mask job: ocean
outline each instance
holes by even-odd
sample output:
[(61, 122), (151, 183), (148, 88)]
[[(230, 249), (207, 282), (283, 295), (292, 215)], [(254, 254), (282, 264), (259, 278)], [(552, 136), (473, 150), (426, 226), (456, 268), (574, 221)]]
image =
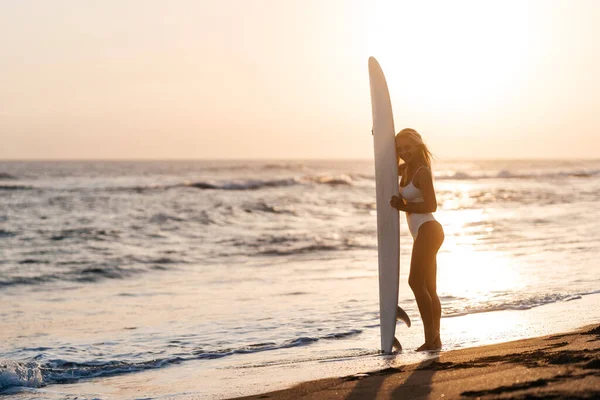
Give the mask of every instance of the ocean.
[[(379, 355), (379, 332), (374, 168), (372, 160), (282, 161), (204, 161), (124, 161), (0, 162), (0, 395), (7, 399), (60, 398), (222, 398), (283, 388), (301, 380), (348, 374), (421, 360), (429, 355), (413, 351), (423, 342), (422, 324), (407, 280), (412, 240), (401, 214), (401, 278), (399, 302), (414, 322), (411, 328), (398, 323), (397, 335), (405, 350), (393, 356)], [(438, 256), (438, 290), (443, 307), (442, 336), (444, 351), (571, 329), (600, 320), (600, 160), (438, 160), (434, 165), (439, 220), (447, 235)]]

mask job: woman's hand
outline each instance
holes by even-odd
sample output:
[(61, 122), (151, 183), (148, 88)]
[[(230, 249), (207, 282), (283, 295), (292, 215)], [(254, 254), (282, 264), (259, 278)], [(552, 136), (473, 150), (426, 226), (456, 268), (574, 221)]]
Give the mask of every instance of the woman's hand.
[(400, 196), (392, 196), (391, 200), (390, 201), (390, 205), (394, 208), (402, 212), (405, 204), (404, 199)]

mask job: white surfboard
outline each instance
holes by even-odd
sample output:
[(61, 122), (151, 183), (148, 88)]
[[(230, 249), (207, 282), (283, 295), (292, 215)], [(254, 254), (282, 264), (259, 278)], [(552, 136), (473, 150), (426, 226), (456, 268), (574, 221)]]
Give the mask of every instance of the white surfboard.
[[(399, 212), (390, 205), (391, 196), (399, 194), (398, 187), (398, 164), (395, 143), (395, 134), (392, 108), (388, 89), (385, 77), (379, 64), (375, 58), (369, 57), (369, 71), (373, 126), (374, 150), (376, 189), (378, 257), (381, 343), (381, 350), (386, 353), (390, 353), (395, 343), (396, 319), (401, 319), (410, 327), (410, 321), (404, 311), (398, 307), (399, 275)], [(400, 346), (398, 341), (395, 346)]]

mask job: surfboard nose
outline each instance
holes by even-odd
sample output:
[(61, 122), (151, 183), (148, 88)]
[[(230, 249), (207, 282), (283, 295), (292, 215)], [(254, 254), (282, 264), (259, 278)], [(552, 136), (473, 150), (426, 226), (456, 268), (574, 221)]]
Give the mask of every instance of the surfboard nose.
[(379, 63), (378, 62), (375, 58), (376, 57), (370, 56), (368, 60), (368, 64), (370, 69), (375, 67), (379, 67)]

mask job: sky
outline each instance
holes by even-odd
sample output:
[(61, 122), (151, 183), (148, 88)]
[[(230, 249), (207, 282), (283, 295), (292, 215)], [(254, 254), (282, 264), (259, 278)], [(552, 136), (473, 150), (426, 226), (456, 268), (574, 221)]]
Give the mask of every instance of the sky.
[(368, 70), (368, 56), (377, 57), (387, 77), (397, 131), (405, 127), (417, 128), (437, 158), (600, 158), (600, 47), (600, 2), (592, 0), (492, 1), (214, 0), (210, 1), (108, 0), (87, 3), (78, 0), (0, 0), (0, 159), (254, 159), (373, 158)]

